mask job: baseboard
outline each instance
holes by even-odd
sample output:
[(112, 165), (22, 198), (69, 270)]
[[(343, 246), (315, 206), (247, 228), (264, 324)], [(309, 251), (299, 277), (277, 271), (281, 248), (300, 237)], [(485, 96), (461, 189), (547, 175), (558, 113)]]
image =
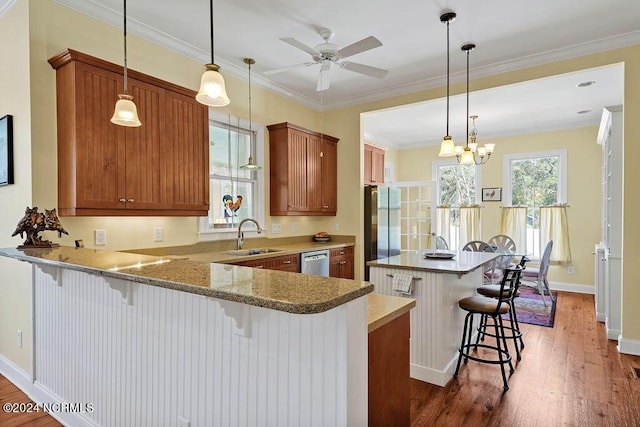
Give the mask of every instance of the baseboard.
[(575, 284), (571, 283), (555, 282), (549, 282), (550, 287), (552, 290), (559, 291), (578, 293), (587, 294), (595, 294), (595, 289), (593, 285)]
[(57, 408), (61, 410), (47, 412), (54, 418), (65, 426), (76, 427), (97, 427), (98, 425), (87, 419), (80, 413), (62, 411), (60, 407), (55, 404), (67, 403), (36, 382), (32, 380), (31, 376), (8, 359), (4, 355), (0, 354), (0, 373), (4, 376), (29, 397), (33, 401), (40, 404), (46, 403), (50, 405), (54, 403), (54, 408)]
[(626, 339), (620, 336), (618, 340), (618, 344), (617, 348), (619, 353), (628, 354), (638, 356), (640, 356), (640, 340), (636, 340)]
[(621, 336), (621, 331), (618, 329), (610, 329), (607, 325), (605, 320), (605, 329), (607, 337), (610, 340), (614, 340), (619, 341), (619, 340)]
[(446, 386), (446, 385), (453, 376), (452, 373), (445, 371), (441, 371), (423, 366), (420, 365), (410, 364), (410, 374), (411, 378), (412, 378), (442, 387)]

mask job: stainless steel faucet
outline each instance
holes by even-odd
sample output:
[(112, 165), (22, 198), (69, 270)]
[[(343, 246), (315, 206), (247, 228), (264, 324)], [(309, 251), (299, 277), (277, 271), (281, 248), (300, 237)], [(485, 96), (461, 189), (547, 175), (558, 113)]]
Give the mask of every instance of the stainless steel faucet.
[(239, 223), (238, 227), (237, 246), (237, 250), (239, 250), (243, 248), (244, 240), (244, 235), (242, 231), (241, 230), (244, 223), (248, 222), (252, 222), (256, 225), (257, 229), (257, 232), (260, 233), (263, 231), (261, 227), (257, 221), (251, 218), (246, 218)]

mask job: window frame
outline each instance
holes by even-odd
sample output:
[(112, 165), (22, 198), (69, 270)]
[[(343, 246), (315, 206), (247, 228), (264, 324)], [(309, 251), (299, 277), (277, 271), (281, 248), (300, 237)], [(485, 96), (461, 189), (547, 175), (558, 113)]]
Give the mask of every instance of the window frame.
[(506, 154), (503, 157), (503, 190), (502, 194), (504, 203), (507, 207), (512, 205), (512, 161), (517, 160), (527, 160), (548, 157), (559, 157), (558, 168), (558, 199), (556, 203), (561, 204), (567, 202), (567, 149), (558, 149), (556, 150), (549, 150), (533, 152)]
[[(254, 193), (254, 215), (250, 217), (254, 219), (266, 230), (265, 217), (266, 201), (265, 182), (264, 149), (265, 133), (263, 125), (252, 120), (251, 123), (251, 130), (253, 133), (253, 148), (252, 152), (255, 163), (263, 167), (256, 171), (256, 175)], [(199, 218), (198, 223), (198, 229), (199, 241), (209, 241), (233, 239), (237, 234), (237, 228), (230, 228), (214, 229), (208, 227), (208, 215)], [(237, 126), (248, 133), (250, 121), (235, 116), (214, 111), (210, 107), (209, 112), (209, 127), (218, 123), (222, 123), (226, 125), (230, 122), (232, 129)], [(254, 228), (248, 226), (243, 228), (246, 237), (255, 237), (259, 235)], [(209, 171), (208, 176), (210, 183), (213, 178), (217, 177)], [(209, 213), (214, 205), (213, 201), (209, 199)]]

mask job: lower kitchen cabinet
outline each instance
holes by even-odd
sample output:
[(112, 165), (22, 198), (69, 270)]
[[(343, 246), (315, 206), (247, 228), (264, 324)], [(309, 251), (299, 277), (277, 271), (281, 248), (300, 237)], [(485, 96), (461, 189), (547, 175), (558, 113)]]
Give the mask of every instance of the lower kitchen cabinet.
[(354, 278), (354, 247), (343, 247), (343, 248), (330, 249), (329, 273), (330, 277), (352, 279)]
[(237, 263), (235, 265), (273, 270), (286, 271), (298, 273), (300, 272), (300, 254), (293, 254), (291, 255), (286, 255), (275, 257), (250, 260)]

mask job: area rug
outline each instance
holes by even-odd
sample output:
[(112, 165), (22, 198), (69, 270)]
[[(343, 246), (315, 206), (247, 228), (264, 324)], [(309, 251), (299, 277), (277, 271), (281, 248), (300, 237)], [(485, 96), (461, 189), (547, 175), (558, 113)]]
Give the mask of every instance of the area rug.
[(552, 303), (548, 295), (544, 296), (548, 304), (545, 308), (541, 297), (536, 289), (526, 286), (519, 287), (520, 296), (514, 299), (517, 315), (519, 323), (524, 323), (541, 326), (550, 327), (554, 326), (557, 296), (557, 292), (553, 292), (554, 302)]

